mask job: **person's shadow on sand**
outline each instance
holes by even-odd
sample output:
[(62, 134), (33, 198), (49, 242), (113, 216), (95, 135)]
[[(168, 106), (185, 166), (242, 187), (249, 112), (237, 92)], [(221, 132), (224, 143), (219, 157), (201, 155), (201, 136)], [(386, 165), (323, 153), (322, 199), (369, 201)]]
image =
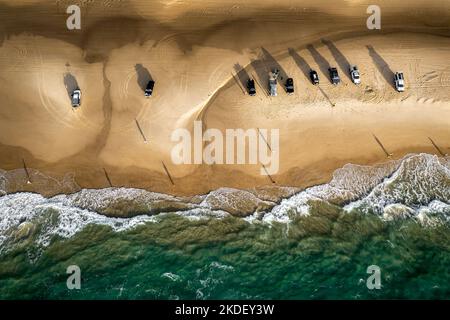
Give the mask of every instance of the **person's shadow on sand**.
[(151, 75), (147, 68), (146, 68), (141, 64), (137, 64), (136, 63), (135, 68), (137, 75), (137, 80), (138, 84), (142, 91), (146, 91), (145, 90), (149, 81), (152, 80), (153, 80)]
[(76, 79), (73, 75), (69, 73), (65, 73), (64, 76), (64, 84), (66, 88), (69, 97), (71, 100), (73, 91), (79, 89), (79, 87)]

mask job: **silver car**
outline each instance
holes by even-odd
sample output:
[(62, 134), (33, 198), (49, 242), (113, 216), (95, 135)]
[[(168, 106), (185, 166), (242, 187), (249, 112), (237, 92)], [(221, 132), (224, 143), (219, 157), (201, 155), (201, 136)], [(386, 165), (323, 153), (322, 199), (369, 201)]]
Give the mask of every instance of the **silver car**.
[(356, 65), (352, 65), (350, 68), (350, 75), (353, 83), (355, 84), (359, 84), (361, 83), (360, 74), (357, 66)]
[(78, 89), (77, 89), (73, 91), (72, 96), (71, 103), (72, 101), (72, 107), (75, 108), (79, 107), (81, 104), (81, 91)]
[(278, 69), (274, 69), (270, 74), (269, 79), (269, 90), (270, 96), (277, 96), (277, 79), (279, 75), (279, 71)]

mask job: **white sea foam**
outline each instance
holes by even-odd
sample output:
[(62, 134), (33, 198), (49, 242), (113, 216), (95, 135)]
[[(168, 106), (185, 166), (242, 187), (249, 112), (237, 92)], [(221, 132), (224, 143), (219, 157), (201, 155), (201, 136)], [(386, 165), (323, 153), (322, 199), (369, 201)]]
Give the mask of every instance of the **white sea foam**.
[(230, 266), (231, 265), (226, 265), (216, 261), (213, 261), (210, 265), (211, 268), (215, 268), (217, 269), (230, 271), (234, 271), (234, 267)]
[(209, 193), (202, 202), (200, 206), (213, 210), (223, 210), (235, 215), (246, 216), (251, 213), (272, 207), (275, 203), (274, 202), (262, 200), (253, 193), (249, 191), (230, 188), (221, 188)]
[(442, 224), (444, 218), (448, 224), (450, 221), (450, 205), (446, 203), (441, 202), (437, 200), (433, 200), (429, 205), (421, 207), (416, 211), (418, 212), (415, 217), (421, 224), (430, 226), (434, 226)]
[[(330, 183), (309, 188), (295, 194), (288, 188), (277, 193), (291, 195), (277, 203), (272, 201), (280, 197), (267, 190), (260, 196), (257, 190), (240, 190), (229, 188), (221, 188), (206, 195), (193, 198), (178, 197), (131, 188), (110, 188), (98, 190), (84, 190), (68, 195), (63, 195), (47, 198), (37, 194), (24, 192), (0, 196), (0, 252), (11, 243), (32, 237), (38, 245), (47, 246), (54, 236), (69, 238), (90, 224), (110, 226), (114, 231), (124, 231), (148, 222), (156, 222), (168, 213), (173, 213), (190, 219), (223, 218), (232, 215), (241, 216), (248, 222), (272, 223), (276, 222), (287, 223), (299, 215), (309, 215), (313, 200), (326, 204), (344, 206), (345, 211), (358, 210), (377, 214), (387, 220), (411, 217), (424, 224), (432, 225), (437, 223), (438, 216), (450, 217), (450, 161), (427, 154), (408, 155), (404, 159), (373, 167), (354, 165), (347, 165), (335, 172)], [(137, 207), (139, 215), (129, 218), (106, 216), (98, 212), (114, 215), (121, 213), (124, 207), (132, 213)], [(0, 175), (0, 187), (5, 185), (4, 175)]]
[(38, 245), (47, 246), (55, 235), (64, 238), (69, 238), (90, 224), (96, 224), (109, 226), (115, 231), (119, 232), (133, 228), (146, 222), (155, 221), (154, 217), (144, 215), (131, 218), (111, 218), (88, 210), (65, 205), (60, 196), (48, 199), (40, 195), (31, 193), (18, 193), (0, 197), (0, 236), (0, 250), (3, 250), (3, 245), (8, 239), (13, 240), (18, 238), (18, 232), (22, 231), (22, 228), (26, 222), (30, 228), (39, 226), (35, 240)]
[(173, 213), (191, 220), (199, 220), (211, 218), (221, 219), (231, 215), (227, 212), (222, 210), (212, 210), (208, 208), (194, 208), (196, 209), (192, 209), (184, 211), (178, 211)]
[[(340, 169), (336, 170), (330, 183), (309, 188), (283, 200), (270, 211), (265, 214), (262, 220), (269, 223), (275, 222), (286, 223), (296, 216), (310, 214), (310, 201), (321, 201), (325, 203), (340, 205), (346, 204), (344, 208), (347, 212), (356, 209), (366, 212), (373, 212), (389, 220), (401, 217), (416, 217), (421, 209), (428, 208), (433, 212), (437, 210), (436, 203), (446, 204), (450, 199), (450, 172), (448, 159), (440, 159), (436, 156), (425, 154), (418, 155), (409, 155), (401, 160), (392, 161), (384, 165), (374, 167), (354, 165), (347, 165)], [(246, 219), (251, 222), (257, 220), (257, 215), (253, 215)], [(449, 215), (448, 210), (440, 210), (441, 214)]]
[(181, 277), (178, 275), (170, 272), (166, 272), (161, 275), (161, 277), (164, 277), (170, 279), (170, 280), (175, 282), (180, 281)]
[(450, 169), (443, 165), (436, 156), (422, 154), (408, 157), (402, 161), (398, 169), (389, 177), (375, 187), (368, 195), (357, 201), (346, 206), (346, 210), (358, 209), (364, 212), (372, 212), (382, 215), (387, 210), (394, 205), (399, 204), (409, 207), (412, 211), (413, 215), (417, 214), (419, 209), (430, 204), (434, 199), (446, 204), (450, 199)]
[(83, 207), (88, 209), (97, 210), (105, 209), (110, 203), (115, 201), (118, 199), (132, 201), (146, 201), (150, 202), (162, 200), (169, 201), (180, 201), (180, 199), (170, 195), (159, 193), (146, 191), (141, 189), (129, 188), (107, 188), (103, 189), (84, 189), (79, 192), (66, 196), (59, 196), (64, 203), (72, 206)]

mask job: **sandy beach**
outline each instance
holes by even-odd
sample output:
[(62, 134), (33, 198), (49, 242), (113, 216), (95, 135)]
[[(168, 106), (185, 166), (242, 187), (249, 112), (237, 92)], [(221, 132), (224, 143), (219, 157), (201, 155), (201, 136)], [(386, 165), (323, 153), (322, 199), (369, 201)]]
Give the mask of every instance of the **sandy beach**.
[[(66, 27), (68, 1), (20, 1), (0, 1), (0, 169), (9, 172), (8, 192), (33, 191), (47, 195), (72, 192), (80, 188), (100, 188), (112, 186), (134, 187), (177, 195), (202, 194), (221, 187), (252, 188), (270, 185), (305, 187), (328, 181), (334, 170), (348, 163), (375, 164), (402, 157), (406, 154), (424, 152), (441, 156), (450, 152), (450, 3), (446, 1), (409, 1), (406, 9), (403, 1), (380, 1), (382, 12), (382, 30), (368, 30), (366, 25), (368, 1), (264, 1), (249, 1), (239, 4), (216, 0), (204, 1), (73, 1), (82, 8), (82, 29), (70, 31)], [(206, 128), (216, 128), (223, 131), (229, 128), (260, 128), (280, 130), (280, 169), (272, 178), (260, 175), (261, 165), (175, 165), (171, 159), (171, 134), (176, 129), (183, 128), (193, 131), (194, 120), (201, 120)], [(278, 97), (269, 97), (265, 89), (269, 70), (281, 66), (283, 76), (294, 78), (295, 93), (289, 96), (279, 87)], [(393, 72), (404, 71), (407, 89), (402, 93), (396, 92), (392, 82)], [(82, 107), (75, 110), (71, 107), (69, 95), (76, 85), (83, 91)], [(257, 96), (250, 96), (242, 90), (247, 74), (258, 81)], [(356, 87), (350, 80), (347, 69), (349, 64), (357, 64), (361, 72), (362, 83)], [(334, 87), (328, 79), (327, 66), (336, 66), (343, 82)], [(146, 100), (142, 91), (150, 77), (156, 81), (154, 95)], [(308, 77), (310, 67), (318, 71), (321, 82), (319, 86), (312, 85)]]

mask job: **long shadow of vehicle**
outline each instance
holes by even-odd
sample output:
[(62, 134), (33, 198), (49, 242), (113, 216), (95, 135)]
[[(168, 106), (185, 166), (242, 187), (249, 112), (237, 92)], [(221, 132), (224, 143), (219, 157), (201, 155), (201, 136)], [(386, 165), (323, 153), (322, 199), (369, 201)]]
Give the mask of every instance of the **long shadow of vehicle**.
[(153, 79), (148, 69), (146, 68), (141, 64), (137, 64), (136, 63), (135, 68), (137, 75), (137, 80), (138, 84), (142, 91), (146, 91), (145, 90), (149, 81)]
[(270, 53), (266, 49), (262, 47), (257, 59), (252, 59), (250, 64), (256, 73), (258, 79), (255, 79), (258, 85), (268, 97), (270, 95), (268, 83), (269, 81), (270, 72), (278, 68), (279, 74), (278, 79), (282, 81), (289, 77), (284, 69)]
[(351, 80), (351, 77), (349, 71), (350, 66), (350, 62), (347, 59), (342, 53), (334, 44), (334, 43), (328, 40), (324, 39), (320, 40), (327, 46), (337, 63), (344, 74)]
[(240, 64), (236, 63), (234, 66), (234, 69), (238, 78), (239, 84), (244, 93), (246, 93), (247, 84), (249, 79), (250, 79), (250, 75), (248, 73), (245, 68), (243, 68)]
[(264, 63), (259, 59), (252, 60), (254, 59), (252, 59), (250, 64), (253, 69), (256, 73), (256, 75), (258, 79), (256, 79), (259, 87), (261, 88), (266, 95), (269, 95), (269, 90), (267, 85), (269, 78), (269, 71)]
[(279, 79), (282, 80), (289, 78), (286, 72), (273, 56), (263, 47), (261, 47), (262, 58), (263, 62), (266, 66), (269, 72), (275, 70), (273, 69), (278, 69), (279, 71)]
[(394, 73), (387, 63), (376, 51), (371, 45), (366, 46), (373, 61), (378, 70), (382, 75), (386, 81), (391, 87), (395, 89), (394, 78)]
[(288, 48), (288, 52), (304, 75), (309, 81), (310, 77), (310, 72), (312, 69), (310, 66), (303, 57), (300, 56), (294, 49), (290, 48)]
[(329, 75), (328, 69), (330, 66), (330, 65), (326, 59), (315, 49), (313, 45), (309, 44), (311, 45), (307, 45), (307, 48), (308, 50), (311, 54), (314, 60), (319, 67), (320, 70), (327, 79), (331, 82)]
[(75, 77), (70, 73), (65, 73), (64, 76), (64, 84), (68, 95), (71, 100), (72, 98), (73, 91), (79, 89), (79, 86)]

